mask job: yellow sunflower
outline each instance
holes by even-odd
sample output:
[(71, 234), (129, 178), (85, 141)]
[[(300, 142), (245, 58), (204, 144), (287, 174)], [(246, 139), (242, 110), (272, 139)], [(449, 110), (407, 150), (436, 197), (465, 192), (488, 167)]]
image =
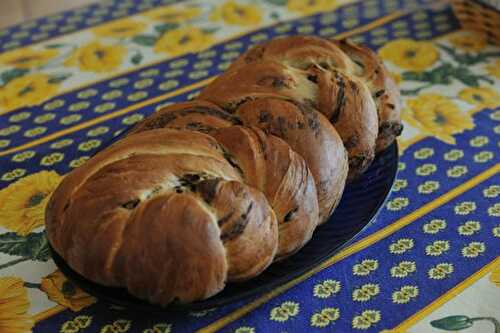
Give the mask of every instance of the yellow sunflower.
[(500, 106), (500, 95), (494, 90), (488, 87), (478, 87), (476, 88), (472, 87), (462, 89), (458, 94), (458, 97), (462, 100), (468, 103), (477, 105), (484, 108), (489, 107), (495, 107)]
[(28, 234), (34, 229), (44, 224), (44, 212), (50, 195), (59, 183), (62, 177), (53, 171), (42, 171), (23, 178), (12, 184), (0, 191), (0, 202), (2, 202), (2, 208), (0, 211), (0, 225), (23, 236)]
[(489, 279), (490, 279), (490, 281), (498, 287), (500, 288), (500, 260), (494, 267)]
[(328, 11), (335, 9), (338, 5), (335, 0), (289, 0), (287, 6), (290, 11), (305, 15), (311, 15), (319, 12)]
[(406, 103), (409, 108), (403, 111), (403, 119), (412, 126), (417, 128), (427, 134), (434, 136), (440, 140), (450, 144), (455, 144), (455, 140), (453, 134), (461, 133), (465, 130), (474, 128), (473, 120), (469, 114), (461, 112), (457, 105), (453, 101), (446, 97), (432, 93), (421, 95), (414, 99), (410, 99)]
[(210, 46), (213, 42), (213, 37), (209, 34), (205, 33), (196, 27), (188, 26), (181, 28), (168, 31), (157, 41), (154, 47), (154, 52), (166, 52), (173, 56), (175, 56), (190, 52), (197, 52)]
[(0, 277), (0, 332), (5, 333), (24, 333), (31, 332), (34, 322), (30, 315), (27, 312), (30, 306), (27, 292), (23, 285), (23, 281), (19, 278), (15, 277)]
[(53, 301), (74, 311), (78, 311), (96, 302), (95, 298), (87, 294), (77, 287), (64, 276), (60, 271), (57, 270), (42, 279), (40, 289), (45, 292), (48, 298)]
[(122, 19), (110, 23), (104, 24), (100, 26), (93, 29), (92, 30), (97, 36), (102, 37), (113, 37), (118, 38), (129, 37), (134, 36), (144, 31), (147, 27), (146, 23), (130, 19)]
[(491, 75), (495, 77), (500, 79), (500, 59), (498, 60), (497, 60), (492, 64), (487, 65), (486, 68), (487, 72)]
[(58, 55), (58, 51), (53, 49), (41, 50), (35, 50), (31, 48), (22, 48), (1, 54), (0, 55), (0, 64), (5, 66), (9, 66), (18, 68), (27, 69), (44, 65), (51, 59)]
[(231, 25), (250, 26), (258, 25), (261, 21), (261, 11), (257, 5), (247, 4), (241, 4), (231, 0), (226, 2), (221, 6), (219, 7), (211, 14), (210, 19), (214, 21), (223, 20), (227, 24)]
[(116, 70), (121, 64), (127, 52), (126, 48), (120, 45), (104, 45), (97, 41), (94, 41), (78, 49), (65, 61), (65, 65), (70, 66), (78, 66), (83, 71), (88, 71), (101, 73), (102, 72), (108, 72)]
[(466, 51), (474, 52), (478, 52), (482, 50), (486, 45), (487, 41), (485, 35), (477, 33), (473, 34), (474, 33), (469, 33), (465, 34), (461, 33), (453, 36), (449, 39), (450, 43), (456, 47), (462, 49)]
[(421, 41), (416, 41), (408, 39), (398, 39), (385, 44), (379, 51), (380, 56), (385, 60), (391, 61), (396, 65), (407, 70), (418, 71), (422, 71), (431, 66), (439, 59), (439, 53), (432, 43)]
[(16, 78), (8, 82), (4, 87), (0, 88), (0, 114), (4, 112), (13, 110), (21, 107), (28, 106), (37, 105), (54, 95), (58, 90), (59, 84), (49, 82), (50, 77), (44, 74), (39, 73), (37, 74), (28, 75)]
[(181, 7), (170, 6), (166, 7), (163, 7), (148, 11), (142, 14), (156, 21), (159, 21), (165, 23), (181, 23), (199, 16), (201, 12), (200, 8), (196, 7)]

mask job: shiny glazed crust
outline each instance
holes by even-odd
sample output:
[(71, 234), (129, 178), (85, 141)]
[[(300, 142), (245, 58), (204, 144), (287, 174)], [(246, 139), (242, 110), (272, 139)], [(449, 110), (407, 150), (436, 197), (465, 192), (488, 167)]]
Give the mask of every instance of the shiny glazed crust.
[(311, 37), (298, 36), (277, 39), (253, 48), (236, 60), (229, 70), (204, 89), (197, 100), (170, 105), (156, 112), (133, 127), (124, 138), (105, 149), (66, 176), (51, 197), (46, 210), (46, 234), (52, 246), (74, 270), (91, 280), (104, 285), (127, 288), (131, 294), (156, 304), (167, 305), (173, 301), (190, 302), (207, 298), (222, 290), (227, 282), (247, 280), (258, 275), (274, 261), (281, 260), (300, 250), (310, 239), (316, 227), (327, 220), (340, 200), (347, 179), (353, 179), (368, 167), (376, 152), (388, 146), (400, 132), (398, 91), (379, 59), (369, 50), (352, 44)]
[[(379, 57), (368, 48), (354, 44), (346, 40), (334, 41), (312, 36), (292, 36), (275, 39), (252, 48), (238, 58), (221, 78), (207, 88), (209, 93), (200, 95), (202, 99), (224, 101), (228, 96), (220, 96), (216, 93), (217, 85), (227, 86), (231, 76), (236, 77), (240, 72), (241, 86), (249, 80), (260, 85), (266, 81), (263, 77), (281, 77), (285, 84), (282, 88), (276, 79), (273, 86), (276, 93), (290, 97), (301, 103), (308, 103), (327, 117), (340, 135), (349, 154), (349, 179), (353, 179), (363, 172), (370, 164), (376, 153), (386, 149), (402, 131), (402, 123), (400, 117), (400, 97), (398, 89)], [(254, 67), (259, 78), (252, 81), (253, 77), (247, 78)], [(283, 67), (277, 71), (277, 65), (267, 66), (258, 63), (279, 63)], [(291, 87), (292, 92), (287, 91), (286, 87)], [(304, 77), (311, 82), (305, 82)]]
[(85, 164), (65, 177), (50, 199), (46, 213), (47, 236), (53, 247), (73, 269), (91, 280), (105, 285), (126, 287), (131, 293), (154, 303), (167, 304), (175, 299), (185, 302), (206, 298), (220, 291), (227, 281), (248, 279), (262, 272), (274, 259), (278, 244), (278, 226), (275, 214), (262, 192), (244, 183), (241, 174), (227, 160), (221, 147), (215, 139), (203, 133), (171, 129), (156, 129), (128, 136), (96, 155)]

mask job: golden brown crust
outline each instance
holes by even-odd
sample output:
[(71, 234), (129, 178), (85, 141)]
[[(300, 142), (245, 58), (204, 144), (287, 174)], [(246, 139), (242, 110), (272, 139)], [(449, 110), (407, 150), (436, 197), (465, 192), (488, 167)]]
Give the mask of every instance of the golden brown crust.
[(364, 46), (355, 44), (347, 40), (342, 40), (333, 42), (358, 64), (358, 69), (355, 74), (362, 78), (366, 83), (371, 93), (376, 104), (379, 118), (379, 133), (376, 145), (376, 151), (379, 152), (385, 149), (401, 134), (403, 127), (400, 116), (401, 102), (399, 90), (396, 84), (389, 74), (381, 59), (370, 49)]
[(291, 148), (304, 158), (314, 178), (318, 196), (320, 223), (325, 222), (338, 203), (343, 192), (348, 169), (347, 164), (347, 155), (340, 138), (334, 129), (323, 115), (311, 108), (304, 105), (297, 105), (281, 99), (263, 98), (244, 103), (237, 110), (237, 114), (245, 126), (255, 126), (282, 139), (289, 144)]
[(298, 69), (290, 68), (282, 64), (275, 61), (264, 61), (243, 66), (238, 66), (226, 72), (220, 76), (209, 85), (203, 89), (199, 96), (199, 100), (203, 100), (211, 102), (219, 106), (228, 112), (234, 113), (240, 105), (246, 101), (270, 97), (294, 100), (301, 103), (316, 103), (317, 86), (308, 80), (307, 81), (306, 72)]
[(243, 281), (258, 275), (272, 263), (294, 253), (307, 243), (317, 225), (326, 221), (340, 200), (347, 177), (354, 178), (366, 169), (377, 151), (385, 149), (401, 131), (399, 93), (379, 58), (368, 49), (343, 41), (337, 42), (315, 37), (297, 36), (277, 39), (249, 50), (222, 75), (203, 90), (198, 100), (167, 106), (137, 124), (125, 138), (112, 145), (66, 176), (51, 197), (46, 210), (46, 233), (51, 244), (73, 269), (93, 281), (109, 286), (126, 287), (132, 295), (164, 306), (172, 301), (189, 302), (204, 299), (220, 291), (228, 281)]
[(218, 222), (221, 232), (221, 239), (227, 251), (228, 263), (228, 281), (239, 281), (246, 280), (259, 274), (273, 261), (277, 250), (278, 238), (278, 231), (275, 214), (269, 205), (263, 193), (240, 182), (233, 181), (217, 184), (214, 199), (209, 204), (218, 211)]
[(239, 126), (220, 129), (214, 136), (231, 154), (233, 162), (241, 169), (245, 179), (248, 184), (262, 191), (266, 196), (277, 217), (279, 232), (279, 244), (275, 259), (280, 259), (295, 253), (311, 238), (312, 234), (318, 223), (318, 205), (314, 180), (303, 158), (292, 150), (286, 142), (272, 135), (267, 135), (259, 129)]
[(350, 58), (334, 44), (330, 40), (318, 37), (297, 35), (297, 36), (282, 37), (276, 38), (266, 43), (255, 46), (246, 52), (241, 56), (230, 66), (229, 70), (233, 69), (241, 65), (258, 62), (265, 60), (273, 60), (283, 64), (294, 68), (307, 69), (314, 64), (326, 68), (337, 68), (350, 70), (355, 67)]
[[(179, 110), (194, 110), (199, 121), (211, 127), (210, 133), (225, 149), (225, 157), (243, 176), (246, 183), (262, 191), (266, 196), (277, 217), (279, 229), (279, 243), (276, 255), (276, 260), (289, 256), (301, 248), (310, 238), (315, 228), (318, 224), (318, 202), (313, 177), (307, 165), (301, 156), (295, 153), (288, 144), (276, 137), (266, 134), (259, 129), (239, 126), (232, 126), (228, 127), (229, 123), (215, 117), (224, 117), (231, 116), (236, 122), (241, 123), (238, 117), (229, 114), (216, 107), (222, 113), (212, 114), (200, 114), (195, 111), (201, 109), (199, 105), (215, 105), (204, 101), (191, 102), (175, 104), (152, 115), (138, 124), (134, 130), (147, 130), (151, 128), (171, 127), (194, 130), (187, 124), (174, 124), (175, 120), (170, 120), (169, 114), (178, 114)], [(187, 118), (191, 114), (187, 113), (182, 118)]]
[(167, 106), (157, 111), (133, 127), (128, 133), (128, 135), (157, 128), (168, 128), (192, 130), (198, 131), (209, 134), (213, 132), (215, 129), (240, 124), (240, 122), (237, 118), (226, 112), (214, 104), (206, 101), (198, 100), (194, 101), (178, 103)]
[[(261, 80), (266, 75), (277, 77), (276, 70), (270, 70), (260, 63), (278, 63), (284, 67), (278, 71), (285, 73), (292, 73), (289, 86), (294, 86), (290, 92), (285, 89), (277, 89), (279, 94), (302, 102), (307, 101), (330, 119), (341, 136), (349, 154), (349, 179), (355, 178), (369, 166), (376, 152), (380, 152), (392, 143), (402, 130), (402, 124), (400, 118), (400, 109), (399, 92), (380, 59), (374, 52), (365, 47), (356, 45), (345, 40), (337, 41), (311, 36), (289, 36), (275, 39), (252, 48), (246, 52), (235, 61), (224, 76), (233, 71), (233, 76), (244, 80), (241, 84), (248, 83), (247, 77), (254, 67)], [(312, 87), (300, 78), (305, 73), (307, 78), (319, 87)], [(220, 96), (210, 97), (202, 94), (202, 98), (216, 100)], [(209, 91), (210, 95), (217, 94), (212, 84)], [(223, 84), (228, 88), (230, 78)], [(260, 96), (249, 95), (253, 98), (259, 98)], [(220, 98), (225, 99), (230, 96), (225, 95)]]
[[(262, 193), (244, 184), (239, 173), (227, 161), (220, 146), (214, 138), (201, 133), (167, 129), (156, 129), (128, 136), (97, 155), (87, 163), (65, 177), (50, 199), (46, 215), (47, 235), (54, 248), (73, 269), (90, 279), (101, 284), (126, 287), (132, 294), (155, 303), (166, 304), (175, 299), (185, 302), (206, 298), (221, 290), (227, 280), (249, 279), (259, 273), (273, 261), (278, 243), (276, 216)], [(235, 211), (235, 218), (222, 225), (229, 207)], [(244, 251), (234, 249), (238, 238), (246, 245)]]
[(230, 113), (235, 113), (242, 104), (248, 101), (269, 98), (289, 100), (299, 105), (303, 105), (319, 111), (329, 118), (343, 141), (349, 156), (349, 178), (352, 179), (364, 172), (374, 158), (375, 152), (375, 143), (378, 131), (378, 120), (375, 105), (366, 86), (358, 79), (336, 70), (326, 70), (315, 65), (306, 70), (296, 68), (277, 62), (274, 59), (238, 66), (220, 76), (202, 91), (199, 98), (215, 103)]

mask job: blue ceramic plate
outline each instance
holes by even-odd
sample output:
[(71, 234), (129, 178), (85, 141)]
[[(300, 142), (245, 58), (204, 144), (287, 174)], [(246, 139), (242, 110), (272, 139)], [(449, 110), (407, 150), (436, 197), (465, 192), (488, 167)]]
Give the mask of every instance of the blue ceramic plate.
[[(244, 283), (231, 283), (220, 293), (208, 299), (188, 304), (170, 304), (166, 310), (181, 310), (198, 311), (218, 307), (254, 295), (269, 291), (299, 276), (312, 269), (336, 253), (347, 244), (370, 223), (374, 220), (377, 213), (383, 206), (389, 194), (397, 172), (398, 162), (398, 153), (397, 144), (393, 143), (389, 148), (378, 156), (368, 170), (358, 179), (346, 187), (341, 201), (328, 222), (317, 228), (310, 242), (296, 254), (284, 260), (270, 266), (267, 270), (257, 277)], [(165, 311), (165, 309), (138, 299), (130, 295), (124, 288), (113, 288), (104, 286), (91, 282), (71, 269), (55, 251), (51, 251), (54, 261), (61, 271), (74, 283), (88, 293), (104, 301), (142, 311)]]

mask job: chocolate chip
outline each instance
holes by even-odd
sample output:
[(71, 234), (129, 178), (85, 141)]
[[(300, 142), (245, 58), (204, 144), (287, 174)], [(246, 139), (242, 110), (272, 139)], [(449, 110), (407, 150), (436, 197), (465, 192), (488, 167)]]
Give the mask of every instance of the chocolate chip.
[(331, 123), (335, 124), (339, 119), (342, 111), (347, 101), (347, 98), (345, 94), (345, 83), (342, 78), (343, 77), (338, 76), (337, 81), (338, 87), (336, 103), (332, 114), (329, 119)]
[(249, 96), (247, 96), (239, 100), (233, 101), (229, 103), (225, 106), (225, 110), (230, 113), (235, 111), (236, 110), (242, 105), (247, 102), (253, 100), (253, 97)]
[(282, 116), (278, 116), (276, 120), (276, 122), (277, 128), (280, 134), (279, 136), (282, 137), (286, 135), (287, 129), (287, 123), (286, 119)]
[(272, 121), (272, 116), (268, 111), (262, 110), (259, 114), (259, 123), (265, 123), (270, 121), (271, 119)]
[(234, 211), (235, 213), (234, 208), (231, 212), (220, 219), (218, 221), (218, 226), (221, 227), (228, 222), (234, 213)]
[(140, 202), (140, 199), (133, 199), (121, 205), (123, 208), (131, 210), (137, 207), (137, 206)]
[(344, 144), (345, 148), (349, 150), (350, 149), (356, 147), (359, 143), (359, 138), (355, 135), (354, 135), (345, 140)]
[(298, 207), (295, 207), (286, 214), (283, 221), (286, 223), (286, 222), (290, 222), (294, 217), (295, 213), (298, 211)]
[(318, 79), (317, 75), (315, 75), (309, 74), (307, 77), (308, 80), (316, 84), (318, 83)]
[(361, 61), (355, 60), (353, 60), (358, 66), (364, 69), (365, 66), (364, 65)]
[(384, 89), (380, 89), (382, 90), (377, 90), (379, 91), (375, 92), (374, 97), (377, 98), (381, 97), (384, 93), (385, 95), (385, 91)]
[(186, 174), (182, 177), (184, 178), (189, 182), (196, 182), (200, 180), (200, 176), (197, 174)]
[(284, 78), (275, 76), (265, 76), (263, 77), (257, 81), (257, 85), (265, 86), (269, 87), (270, 86), (274, 88), (278, 88), (279, 89), (284, 87), (288, 87), (287, 83), (286, 83)]
[(233, 222), (230, 228), (221, 234), (221, 239), (222, 241), (226, 241), (231, 240), (242, 234), (247, 225), (249, 221), (249, 214), (251, 210), (253, 207), (253, 201), (247, 208), (246, 212), (241, 215), (237, 220)]
[(200, 182), (197, 187), (197, 191), (201, 194), (203, 199), (209, 204), (213, 201), (214, 198), (217, 191), (217, 187), (222, 178), (212, 178), (214, 179), (210, 179)]
[(191, 130), (198, 131), (204, 133), (211, 133), (215, 131), (215, 128), (210, 126), (208, 126), (199, 122), (189, 122), (185, 127), (186, 129)]
[(243, 171), (240, 167), (234, 160), (233, 156), (228, 152), (225, 150), (223, 150), (223, 156), (228, 163), (233, 167), (237, 169), (240, 174), (243, 175)]

